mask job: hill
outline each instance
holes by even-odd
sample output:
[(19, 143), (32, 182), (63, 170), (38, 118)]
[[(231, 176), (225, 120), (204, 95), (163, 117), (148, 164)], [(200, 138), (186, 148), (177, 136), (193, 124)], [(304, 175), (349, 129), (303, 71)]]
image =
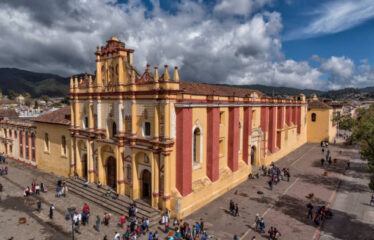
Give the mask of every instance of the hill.
[[(265, 94), (270, 96), (285, 95), (297, 95), (302, 93), (308, 97), (312, 94), (315, 93), (319, 96), (325, 93), (325, 92), (317, 90), (307, 89), (301, 89), (285, 87), (277, 87), (267, 86), (258, 84), (254, 84), (252, 85), (234, 85), (234, 87), (245, 88), (254, 89), (252, 90), (257, 90)], [(230, 85), (225, 85), (228, 86)]]
[(51, 97), (59, 97), (66, 96), (69, 91), (69, 80), (66, 78), (57, 75), (44, 73), (39, 73), (22, 70), (14, 68), (0, 68), (0, 84), (3, 94), (7, 94), (7, 90), (11, 89), (18, 93), (30, 93), (32, 97), (39, 97), (43, 95), (47, 95)]

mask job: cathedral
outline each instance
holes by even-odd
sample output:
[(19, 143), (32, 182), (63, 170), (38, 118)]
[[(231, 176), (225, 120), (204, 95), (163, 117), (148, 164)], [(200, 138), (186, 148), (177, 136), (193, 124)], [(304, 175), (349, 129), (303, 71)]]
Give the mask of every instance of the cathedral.
[(142, 199), (155, 208), (162, 209), (169, 208), (176, 216), (184, 217), (246, 180), (253, 169), (276, 161), (305, 143), (307, 139), (306, 130), (307, 103), (304, 95), (289, 97), (285, 99), (268, 97), (258, 91), (224, 86), (182, 81), (179, 77), (177, 66), (171, 69), (166, 65), (161, 69), (147, 65), (143, 73), (133, 65), (134, 50), (126, 48), (125, 44), (113, 36), (106, 44), (96, 49), (96, 74), (70, 78), (71, 115), (70, 130), (71, 141), (70, 174), (76, 173), (91, 182), (100, 182), (104, 185), (112, 186), (118, 193), (126, 195), (133, 199)]
[(325, 101), (320, 101), (314, 94), (308, 102), (304, 95), (281, 97), (269, 97), (258, 91), (242, 88), (183, 81), (179, 76), (177, 67), (171, 69), (166, 65), (161, 69), (147, 65), (143, 73), (133, 65), (134, 50), (126, 48), (125, 44), (113, 36), (106, 44), (96, 49), (96, 70), (94, 75), (75, 76), (70, 78), (70, 105), (32, 119), (21, 119), (13, 110), (0, 110), (0, 151), (9, 158), (60, 176), (71, 177), (77, 174), (82, 179), (112, 187), (116, 192), (131, 199), (142, 201), (153, 208), (162, 210), (169, 209), (174, 216), (181, 218), (190, 214), (246, 180), (249, 174), (257, 172), (261, 166), (277, 161), (307, 142), (333, 141), (337, 131), (335, 117), (341, 113), (341, 106)]

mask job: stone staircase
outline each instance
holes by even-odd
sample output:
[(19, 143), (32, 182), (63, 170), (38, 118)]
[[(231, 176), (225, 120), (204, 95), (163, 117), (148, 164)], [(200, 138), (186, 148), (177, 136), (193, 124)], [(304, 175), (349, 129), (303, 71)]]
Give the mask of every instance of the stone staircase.
[[(108, 187), (104, 186), (101, 188), (97, 188), (96, 184), (90, 183), (87, 188), (82, 185), (86, 182), (81, 179), (66, 178), (65, 181), (68, 187), (69, 193), (72, 193), (90, 201), (102, 207), (111, 213), (115, 213), (120, 215), (124, 214), (128, 218), (128, 208), (134, 201), (127, 197), (128, 196), (121, 195), (116, 199), (112, 199), (113, 193), (111, 197), (106, 197), (105, 195)], [(143, 218), (144, 217), (148, 218), (150, 222), (150, 226), (157, 224), (160, 218), (160, 211), (151, 207), (150, 205), (145, 202), (141, 200), (136, 200), (137, 209), (137, 217)]]

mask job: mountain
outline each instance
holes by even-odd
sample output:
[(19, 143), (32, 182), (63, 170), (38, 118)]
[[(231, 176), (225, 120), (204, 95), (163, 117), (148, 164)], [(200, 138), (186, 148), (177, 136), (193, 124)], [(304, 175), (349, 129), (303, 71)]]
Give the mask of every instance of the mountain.
[(57, 97), (66, 96), (69, 91), (69, 79), (53, 74), (43, 73), (39, 73), (12, 68), (0, 68), (0, 84), (3, 94), (7, 94), (7, 90), (13, 90), (17, 93), (21, 94), (26, 92), (30, 93), (32, 97), (39, 97), (43, 95), (47, 95), (51, 97)]
[[(8, 94), (8, 90), (12, 90), (18, 93), (30, 93), (32, 97), (39, 97), (43, 95), (47, 95), (51, 97), (60, 97), (67, 96), (69, 92), (69, 78), (65, 78), (55, 74), (41, 73), (34, 72), (13, 68), (0, 68), (0, 86), (4, 94)], [(259, 91), (269, 96), (290, 95), (297, 95), (302, 93), (308, 97), (315, 92), (320, 97), (330, 98), (336, 100), (351, 98), (351, 99), (358, 98), (365, 98), (370, 95), (374, 95), (374, 87), (367, 87), (359, 89), (353, 88), (346, 88), (338, 90), (323, 91), (310, 89), (301, 89), (285, 87), (276, 87), (257, 84), (247, 85), (239, 85), (217, 84), (218, 85), (230, 86), (242, 88), (248, 88)]]
[(265, 94), (270, 96), (285, 95), (297, 95), (302, 93), (308, 97), (312, 94), (315, 93), (319, 96), (325, 93), (325, 92), (317, 90), (307, 89), (301, 89), (285, 87), (277, 87), (267, 86), (258, 84), (255, 84), (251, 85), (227, 85), (225, 86), (230, 86), (242, 88), (247, 88), (260, 91), (261, 92)]

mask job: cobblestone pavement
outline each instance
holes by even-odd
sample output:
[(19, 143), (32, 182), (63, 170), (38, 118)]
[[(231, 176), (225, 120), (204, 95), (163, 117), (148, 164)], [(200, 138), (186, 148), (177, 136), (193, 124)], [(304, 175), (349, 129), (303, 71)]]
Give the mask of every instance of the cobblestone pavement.
[[(292, 240), (293, 239), (314, 239), (319, 229), (307, 218), (307, 210), (306, 206), (310, 201), (306, 196), (310, 193), (314, 193), (315, 197), (312, 203), (315, 205), (327, 205), (336, 190), (341, 179), (342, 179), (347, 160), (351, 158), (358, 151), (351, 148), (346, 148), (340, 145), (333, 146), (329, 146), (332, 158), (337, 158), (337, 164), (327, 168), (329, 176), (324, 176), (325, 168), (321, 168), (320, 160), (323, 156), (321, 148), (318, 144), (306, 144), (277, 162), (281, 169), (289, 166), (291, 175), (290, 182), (282, 181), (275, 186), (272, 192), (267, 184), (268, 178), (261, 176), (259, 179), (249, 180), (238, 186), (186, 218), (186, 222), (195, 222), (203, 218), (208, 228), (209, 232), (213, 232), (214, 236), (218, 239), (233, 239), (234, 233), (241, 239), (252, 239), (253, 235), (257, 239), (268, 239), (268, 234), (260, 234), (254, 231), (254, 223), (256, 212), (263, 216), (266, 223), (266, 230), (271, 226), (277, 227), (282, 235), (282, 239)], [(228, 210), (230, 199), (239, 205), (240, 213), (241, 217), (235, 217), (230, 214)], [(334, 219), (325, 221), (325, 225), (334, 224)], [(258, 191), (264, 192), (263, 196), (258, 194)]]
[[(267, 235), (261, 235), (254, 233), (253, 225), (256, 212), (263, 216), (266, 222), (266, 228), (273, 226), (277, 227), (282, 234), (282, 239), (312, 239), (316, 234), (318, 230), (306, 217), (306, 205), (309, 201), (305, 196), (310, 193), (315, 193), (314, 205), (327, 204), (341, 179), (346, 162), (357, 150), (343, 148), (339, 145), (330, 147), (332, 157), (338, 159), (337, 165), (328, 168), (328, 176), (323, 175), (325, 169), (320, 168), (321, 148), (316, 144), (306, 144), (283, 158), (277, 163), (281, 168), (290, 167), (291, 177), (290, 182), (281, 181), (271, 192), (267, 185), (267, 177), (247, 181), (207, 205), (186, 218), (185, 221), (191, 223), (198, 221), (202, 218), (209, 233), (213, 239), (232, 239), (235, 233), (242, 239), (251, 239), (252, 235), (259, 239), (265, 239)], [(64, 220), (64, 215), (67, 207), (75, 206), (80, 210), (86, 201), (70, 193), (66, 198), (56, 198), (54, 190), (58, 177), (40, 170), (8, 160), (8, 165), (10, 169), (9, 175), (0, 177), (0, 182), (4, 185), (5, 191), (0, 194), (1, 199), (0, 206), (2, 213), (0, 219), (0, 235), (6, 239), (13, 235), (17, 239), (70, 239), (70, 222)], [(99, 206), (87, 201), (91, 209), (91, 217), (89, 226), (81, 226), (81, 234), (76, 236), (76, 239), (103, 239), (105, 234), (112, 240), (116, 231), (121, 232), (125, 231), (118, 226), (119, 216), (114, 213), (109, 227), (101, 226), (101, 232), (97, 233), (93, 228), (94, 217), (98, 215), (102, 218), (104, 210)], [(39, 195), (43, 202), (41, 214), (36, 211), (36, 197), (23, 198), (23, 191), (26, 186), (30, 186), (34, 178), (38, 183), (43, 182), (50, 191)], [(227, 212), (230, 199), (239, 204), (241, 217), (233, 217)], [(52, 202), (56, 207), (55, 215), (53, 220), (48, 219), (49, 206)], [(156, 225), (151, 231), (157, 230), (162, 237), (162, 226)], [(23, 224), (18, 223), (19, 217), (27, 217), (27, 223)], [(263, 191), (263, 196), (258, 195), (257, 191)], [(332, 220), (328, 220), (324, 225), (331, 224)], [(140, 239), (146, 239), (145, 235)]]

